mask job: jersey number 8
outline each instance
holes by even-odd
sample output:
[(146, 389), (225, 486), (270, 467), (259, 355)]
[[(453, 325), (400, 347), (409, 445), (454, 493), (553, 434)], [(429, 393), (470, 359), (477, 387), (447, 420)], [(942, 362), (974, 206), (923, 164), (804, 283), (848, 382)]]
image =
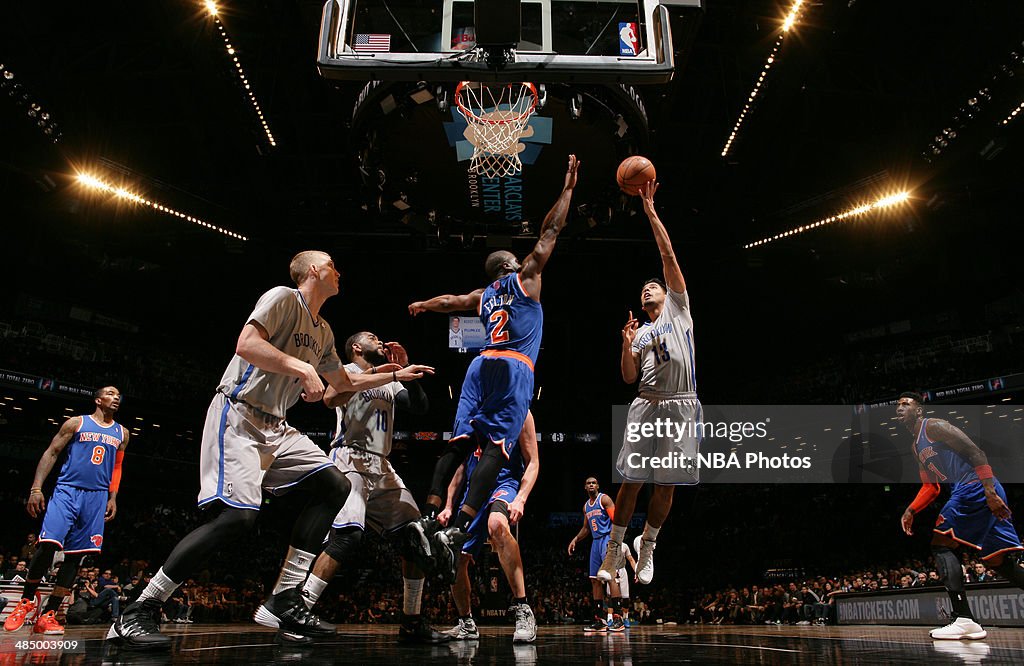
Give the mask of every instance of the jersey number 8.
[(101, 445), (95, 447), (92, 454), (91, 461), (93, 464), (98, 465), (102, 464), (105, 456), (105, 447)]

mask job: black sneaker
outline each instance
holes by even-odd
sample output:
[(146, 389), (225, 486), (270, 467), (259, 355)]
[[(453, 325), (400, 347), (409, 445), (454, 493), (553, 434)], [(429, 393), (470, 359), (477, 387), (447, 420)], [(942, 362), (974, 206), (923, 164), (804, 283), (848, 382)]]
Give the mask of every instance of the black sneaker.
[(337, 629), (335, 625), (324, 622), (310, 611), (302, 597), (298, 587), (294, 587), (283, 590), (275, 595), (271, 595), (257, 610), (254, 616), (254, 620), (261, 625), (273, 628), (280, 629), (285, 632), (314, 637), (334, 635)]
[(433, 537), (432, 542), (437, 575), (446, 585), (452, 585), (455, 581), (458, 562), (462, 547), (469, 539), (469, 534), (456, 527), (450, 527), (436, 533)]
[(276, 634), (274, 639), (275, 643), (284, 646), (306, 645), (313, 643), (313, 638), (299, 634), (279, 630)]
[(407, 524), (403, 530), (403, 538), (405, 542), (404, 554), (424, 572), (431, 572), (435, 566), (431, 544), (431, 539), (441, 526), (436, 519), (424, 516)]
[(137, 649), (165, 649), (169, 648), (171, 641), (170, 637), (160, 634), (158, 626), (158, 620), (163, 602), (156, 598), (150, 598), (143, 601), (130, 604), (112, 624), (105, 639), (112, 641), (122, 641), (126, 647)]
[(449, 642), (451, 637), (443, 633), (438, 632), (431, 627), (421, 616), (416, 616), (406, 623), (403, 623), (399, 631), (398, 638), (398, 643), (439, 644)]
[(583, 631), (589, 633), (606, 633), (608, 630), (608, 626), (605, 618), (595, 617), (593, 622), (583, 628)]

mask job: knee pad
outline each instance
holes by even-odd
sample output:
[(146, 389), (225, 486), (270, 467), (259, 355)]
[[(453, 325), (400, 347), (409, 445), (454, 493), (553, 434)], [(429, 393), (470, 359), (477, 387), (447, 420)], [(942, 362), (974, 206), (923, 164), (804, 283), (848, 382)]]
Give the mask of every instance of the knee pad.
[(340, 562), (345, 562), (347, 557), (352, 553), (361, 541), (363, 534), (363, 530), (357, 527), (347, 527), (343, 528), (332, 528), (325, 551), (333, 560)]

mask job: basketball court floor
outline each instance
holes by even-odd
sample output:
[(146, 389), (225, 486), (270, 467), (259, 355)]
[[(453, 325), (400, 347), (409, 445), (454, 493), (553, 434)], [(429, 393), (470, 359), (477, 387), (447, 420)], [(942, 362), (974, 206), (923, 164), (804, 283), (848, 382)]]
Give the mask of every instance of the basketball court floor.
[(481, 640), (430, 646), (396, 644), (397, 625), (343, 625), (336, 637), (300, 647), (276, 645), (273, 631), (254, 625), (164, 625), (164, 631), (175, 638), (170, 653), (135, 652), (110, 646), (103, 640), (107, 626), (72, 628), (62, 640), (81, 642), (76, 652), (64, 654), (54, 649), (15, 649), (15, 642), (33, 638), (27, 630), (13, 636), (3, 636), (0, 645), (0, 666), (27, 664), (221, 664), (325, 663), (414, 665), (423, 664), (484, 664), (488, 665), (577, 664), (613, 665), (678, 663), (751, 664), (1024, 664), (1024, 629), (990, 629), (986, 641), (931, 641), (925, 628), (873, 626), (814, 627), (696, 626), (635, 627), (619, 634), (584, 635), (579, 627), (539, 627), (537, 640), (531, 644), (512, 644), (512, 627), (481, 627)]

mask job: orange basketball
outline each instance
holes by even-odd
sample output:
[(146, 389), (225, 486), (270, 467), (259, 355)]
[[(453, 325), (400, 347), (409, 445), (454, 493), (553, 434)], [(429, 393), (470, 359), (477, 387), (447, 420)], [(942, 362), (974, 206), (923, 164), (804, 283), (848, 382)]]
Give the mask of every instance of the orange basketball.
[(626, 193), (630, 195), (639, 195), (642, 187), (648, 182), (656, 179), (656, 171), (652, 162), (643, 156), (630, 156), (621, 162), (617, 170), (616, 176), (619, 187)]

